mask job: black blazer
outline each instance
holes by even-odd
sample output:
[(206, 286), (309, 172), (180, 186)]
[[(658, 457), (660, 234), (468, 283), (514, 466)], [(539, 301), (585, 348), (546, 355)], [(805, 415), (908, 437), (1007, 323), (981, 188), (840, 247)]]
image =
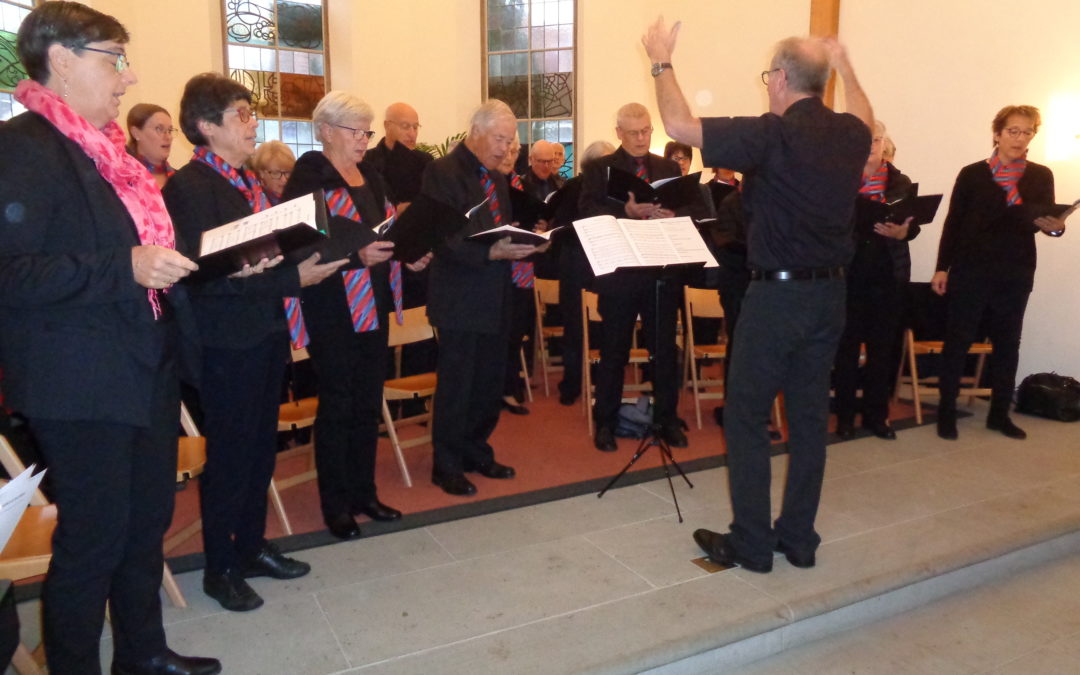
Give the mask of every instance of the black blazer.
[[(887, 278), (893, 281), (905, 284), (910, 281), (911, 265), (910, 248), (908, 243), (920, 234), (921, 226), (917, 224), (910, 225), (905, 240), (898, 240), (873, 233), (873, 222), (857, 223), (853, 231), (855, 239), (855, 253), (850, 268), (853, 278), (858, 282)], [(886, 201), (891, 202), (904, 198), (911, 192), (912, 181), (889, 162), (885, 194)], [(872, 279), (861, 279), (859, 272), (871, 268), (875, 270), (868, 276)], [(888, 274), (877, 268), (886, 266), (890, 269)]]
[[(364, 268), (355, 252), (343, 268), (318, 284), (304, 288), (301, 295), (305, 323), (313, 339), (325, 338), (327, 330), (340, 334), (354, 332), (341, 271)], [(321, 151), (308, 151), (298, 161), (283, 192), (283, 199), (291, 199), (318, 189), (332, 190), (348, 186), (340, 174)], [(358, 167), (365, 180), (365, 188), (350, 188), (351, 196), (365, 226), (373, 227), (385, 219), (382, 207), (387, 192), (383, 179), (372, 166), (361, 163)], [(373, 288), (381, 325), (393, 308), (392, 295), (389, 282), (389, 262), (371, 268)]]
[[(430, 268), (427, 313), (432, 324), (439, 328), (493, 334), (501, 333), (505, 328), (512, 288), (509, 261), (488, 259), (491, 245), (464, 240), (468, 235), (496, 227), (489, 209), (486, 205), (479, 209), (463, 230), (437, 247)], [(422, 193), (454, 207), (463, 213), (483, 200), (485, 195), (479, 176), (480, 162), (464, 143), (460, 143), (450, 154), (433, 162), (424, 171)], [(497, 170), (491, 171), (504, 225), (511, 222), (510, 201), (506, 178)]]
[[(579, 218), (586, 218), (599, 215), (611, 215), (618, 218), (627, 218), (624, 206), (607, 198), (607, 169), (610, 165), (633, 173), (636, 169), (636, 161), (621, 146), (610, 155), (599, 158), (585, 169), (579, 201)], [(641, 292), (645, 287), (653, 284), (654, 273), (635, 270), (624, 270), (594, 278), (593, 287), (599, 294), (614, 295), (634, 295)], [(680, 176), (682, 171), (674, 161), (649, 153), (646, 157), (646, 165), (650, 181)]]
[(433, 161), (433, 156), (419, 149), (409, 149), (404, 144), (396, 143), (393, 149), (388, 148), (383, 137), (375, 147), (368, 150), (362, 159), (361, 166), (367, 166), (375, 169), (383, 176), (389, 189), (389, 198), (392, 203), (411, 202), (420, 191), (422, 174), (427, 165)]
[[(243, 279), (225, 278), (189, 285), (202, 345), (226, 349), (241, 349), (255, 346), (268, 336), (287, 330), (284, 312), (283, 297), (300, 295), (299, 276), (296, 266), (285, 266)], [(164, 198), (177, 230), (182, 249), (191, 258), (196, 259), (202, 232), (253, 214), (247, 199), (222, 176), (202, 162), (192, 161), (177, 171), (163, 189)]]
[[(1036, 265), (1036, 249), (1034, 234), (1039, 230), (1025, 214), (1024, 208), (1007, 206), (1005, 192), (994, 180), (987, 162), (983, 160), (964, 167), (956, 179), (941, 237), (936, 270), (958, 268), (981, 274), (1008, 275), (1026, 279), (1030, 286)], [(1024, 205), (1054, 204), (1054, 175), (1047, 167), (1028, 161), (1023, 175), (1017, 184)]]
[[(0, 365), (4, 372), (4, 392), (8, 405), (32, 418), (113, 422), (144, 427), (149, 424), (153, 382), (162, 362), (175, 353), (178, 326), (189, 339), (194, 339), (185, 290), (180, 284), (162, 297), (166, 319), (155, 321), (145, 288), (134, 282), (130, 249), (140, 244), (134, 222), (117, 195), (82, 149), (36, 113), (23, 113), (0, 128), (0, 241)], [(183, 350), (182, 364), (189, 373), (196, 371), (193, 350)]]

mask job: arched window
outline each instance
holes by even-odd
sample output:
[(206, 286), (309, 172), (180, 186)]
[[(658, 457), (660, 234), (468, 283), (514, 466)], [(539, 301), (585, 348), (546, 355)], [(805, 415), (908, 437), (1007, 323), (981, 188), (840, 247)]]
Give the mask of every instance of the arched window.
[(34, 0), (0, 0), (0, 120), (7, 120), (25, 110), (14, 98), (13, 92), (18, 82), (28, 76), (17, 56), (16, 49), (17, 32), (22, 21), (35, 6)]
[(279, 140), (290, 146), (297, 156), (321, 146), (314, 138), (311, 116), (315, 106), (329, 89), (329, 74), (327, 54), (327, 9), (325, 0), (223, 0), (223, 22), (226, 72), (231, 78), (240, 82), (252, 92), (259, 120), (258, 141)]
[(497, 98), (506, 102), (518, 117), (520, 138), (523, 145), (542, 139), (563, 144), (566, 149), (566, 162), (560, 172), (568, 176), (573, 173), (576, 102), (576, 51), (575, 46), (576, 0), (482, 0), (484, 19), (484, 98)]

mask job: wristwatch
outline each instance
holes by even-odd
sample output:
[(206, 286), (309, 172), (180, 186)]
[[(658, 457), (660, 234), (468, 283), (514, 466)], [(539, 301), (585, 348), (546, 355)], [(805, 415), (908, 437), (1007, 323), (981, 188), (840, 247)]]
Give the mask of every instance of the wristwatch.
[(668, 62), (661, 63), (653, 63), (651, 67), (651, 73), (653, 77), (657, 77), (666, 69), (672, 68), (672, 64)]

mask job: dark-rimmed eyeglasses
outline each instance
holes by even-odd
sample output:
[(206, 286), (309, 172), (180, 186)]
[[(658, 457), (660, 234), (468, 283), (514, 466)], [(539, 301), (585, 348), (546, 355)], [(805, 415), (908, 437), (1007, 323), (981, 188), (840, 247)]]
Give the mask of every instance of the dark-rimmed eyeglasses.
[(353, 138), (358, 139), (362, 136), (369, 140), (375, 135), (375, 131), (371, 130), (363, 130), (338, 124), (334, 124), (333, 126), (350, 131)]
[(275, 179), (279, 179), (288, 178), (291, 174), (291, 170), (264, 170), (264, 173), (271, 178)]
[(775, 68), (770, 70), (762, 71), (760, 76), (763, 84), (767, 86), (771, 73), (776, 72), (782, 70), (781, 68)]
[(1031, 129), (1022, 129), (1018, 127), (1012, 127), (1003, 129), (1003, 132), (1012, 138), (1017, 139), (1022, 136), (1029, 139), (1035, 135), (1035, 131)]
[(79, 49), (101, 53), (115, 56), (116, 58), (114, 65), (116, 72), (120, 73), (131, 67), (130, 61), (124, 52), (109, 50), (85, 46), (79, 48)]
[(240, 122), (245, 123), (253, 119), (257, 119), (257, 113), (251, 108), (225, 108), (222, 113), (235, 112)]

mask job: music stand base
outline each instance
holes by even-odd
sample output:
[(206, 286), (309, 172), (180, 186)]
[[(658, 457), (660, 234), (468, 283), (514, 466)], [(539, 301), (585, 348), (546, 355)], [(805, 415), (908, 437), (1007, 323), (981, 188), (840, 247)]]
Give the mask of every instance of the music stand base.
[(673, 466), (691, 489), (694, 487), (678, 463), (674, 458), (668, 445), (661, 435), (661, 424), (652, 423), (631, 459), (605, 486), (598, 494), (598, 498), (602, 498), (606, 492), (616, 484), (619, 480), (645, 453), (651, 447), (657, 447), (659, 451), (663, 468), (675, 506), (679, 523), (684, 522), (674, 488), (671, 473), (669, 466)]

